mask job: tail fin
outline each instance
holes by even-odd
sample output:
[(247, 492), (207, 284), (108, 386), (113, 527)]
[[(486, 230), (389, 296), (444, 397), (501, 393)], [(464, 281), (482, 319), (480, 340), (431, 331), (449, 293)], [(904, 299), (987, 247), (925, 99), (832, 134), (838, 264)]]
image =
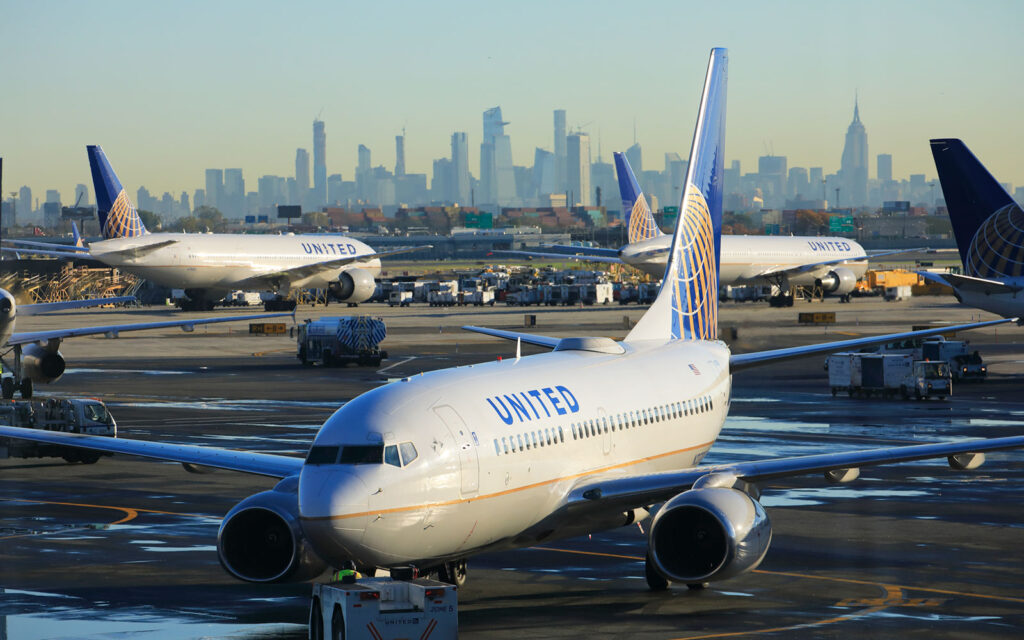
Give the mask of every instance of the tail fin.
[(966, 275), (985, 278), (1015, 277), (1024, 274), (1024, 213), (1007, 192), (959, 139), (932, 139), (930, 143), (941, 185)]
[(665, 339), (700, 340), (715, 340), (718, 334), (717, 320), (718, 276), (722, 214), (722, 189), (728, 54), (725, 48), (714, 48), (711, 53), (691, 149), (685, 186), (664, 279), (657, 298), (648, 311), (626, 337), (626, 341)]
[(629, 244), (664, 235), (657, 224), (652, 212), (625, 155), (620, 152), (614, 152), (614, 158), (627, 230)]
[(74, 246), (80, 248), (84, 248), (84, 243), (76, 223), (72, 220), (71, 224), (74, 243)]
[(148, 233), (135, 207), (130, 200), (99, 145), (88, 145), (87, 150), (97, 201), (97, 210), (100, 227), (104, 239), (141, 236)]

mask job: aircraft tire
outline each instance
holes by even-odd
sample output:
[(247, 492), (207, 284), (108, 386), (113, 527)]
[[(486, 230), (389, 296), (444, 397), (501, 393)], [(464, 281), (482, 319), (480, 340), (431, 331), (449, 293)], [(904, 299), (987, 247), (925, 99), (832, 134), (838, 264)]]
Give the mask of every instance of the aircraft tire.
[(33, 395), (33, 381), (29, 378), (24, 378), (21, 382), (19, 391), (23, 399), (31, 399)]
[(468, 576), (467, 566), (465, 560), (456, 560), (458, 561), (447, 562), (443, 564), (439, 570), (439, 575), (440, 581), (459, 587), (465, 586)]
[(0, 384), (2, 387), (2, 398), (6, 400), (7, 399), (12, 399), (14, 395), (15, 390), (15, 386), (13, 377), (5, 377)]
[(652, 591), (664, 591), (668, 589), (669, 585), (669, 581), (656, 571), (651, 560), (649, 551), (645, 559), (645, 576), (648, 587)]

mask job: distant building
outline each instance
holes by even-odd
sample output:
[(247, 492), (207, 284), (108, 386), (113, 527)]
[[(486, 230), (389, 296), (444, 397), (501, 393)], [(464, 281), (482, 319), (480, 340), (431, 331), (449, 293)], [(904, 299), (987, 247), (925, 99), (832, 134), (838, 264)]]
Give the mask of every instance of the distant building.
[(327, 179), (326, 158), (326, 138), (324, 122), (318, 119), (313, 121), (313, 181), (314, 201), (316, 207), (322, 206), (327, 201), (327, 190), (326, 183)]
[(768, 155), (759, 157), (758, 165), (759, 183), (764, 198), (765, 206), (771, 208), (783, 208), (786, 196), (787, 174), (787, 158), (783, 156)]
[(395, 177), (398, 178), (402, 177), (406, 175), (404, 140), (404, 134), (402, 135), (395, 136), (396, 162), (394, 172)]
[(357, 165), (355, 173), (357, 189), (357, 198), (365, 202), (376, 201), (376, 191), (377, 191), (372, 169), (371, 158), (371, 151), (367, 146), (360, 144), (357, 149)]
[(846, 134), (840, 169), (841, 187), (840, 197), (835, 206), (857, 207), (867, 204), (868, 150), (866, 130), (859, 117), (859, 105), (855, 99), (854, 116)]
[(222, 195), (222, 203), (217, 206), (225, 216), (231, 218), (243, 218), (246, 212), (246, 193), (242, 169), (238, 168), (230, 168), (224, 170), (224, 187)]
[(222, 196), (224, 180), (222, 169), (206, 169), (205, 174), (205, 205), (210, 207), (219, 208), (221, 205), (220, 201)]
[(809, 178), (807, 169), (802, 167), (794, 167), (789, 169), (787, 184), (787, 198), (796, 198), (799, 196), (806, 199), (811, 197)]
[(77, 184), (75, 190), (74, 206), (79, 207), (87, 207), (89, 204), (89, 194), (87, 186), (83, 184)]
[(195, 209), (197, 209), (206, 205), (206, 193), (204, 189), (196, 189), (193, 195), (192, 201)]
[(32, 193), (31, 189), (26, 186), (22, 186), (19, 190), (18, 202), (16, 208), (17, 216), (22, 219), (23, 223), (27, 223), (33, 212)]
[(454, 132), (451, 138), (451, 184), (448, 192), (450, 201), (465, 206), (470, 204), (471, 194), (470, 176), (468, 165), (468, 147), (467, 134), (463, 132)]
[(510, 123), (503, 121), (500, 106), (483, 111), (483, 139), (480, 149), (480, 175), (481, 189), (480, 200), (487, 203), (505, 206), (512, 203), (515, 198), (516, 191), (510, 139), (504, 132), (504, 127)]
[[(306, 205), (309, 198), (310, 174), (310, 158), (307, 150), (303, 148), (296, 149), (295, 166), (295, 178), (293, 183), (289, 183), (288, 199), (287, 204), (298, 205)], [(315, 208), (314, 203), (309, 203), (306, 208), (311, 209)], [(275, 212), (266, 215), (277, 215)]]
[(542, 191), (539, 193), (550, 193), (563, 192), (566, 188), (566, 144), (567, 140), (566, 119), (566, 112), (564, 109), (554, 110), (554, 135), (553, 146), (554, 150), (553, 164), (554, 172), (552, 188), (550, 192)]
[(635, 141), (632, 146), (628, 148), (625, 154), (627, 160), (635, 175), (639, 175), (643, 172), (642, 153), (642, 148), (640, 144)]
[(557, 184), (557, 166), (558, 160), (556, 154), (538, 147), (535, 151), (534, 164), (532, 168), (532, 191), (534, 197), (560, 192), (561, 188)]
[(879, 181), (886, 182), (892, 181), (893, 177), (893, 160), (891, 154), (879, 154), (877, 157), (877, 178)]
[(590, 162), (590, 144), (589, 135), (578, 132), (568, 135), (567, 140), (567, 188), (574, 202), (586, 206), (591, 205)]

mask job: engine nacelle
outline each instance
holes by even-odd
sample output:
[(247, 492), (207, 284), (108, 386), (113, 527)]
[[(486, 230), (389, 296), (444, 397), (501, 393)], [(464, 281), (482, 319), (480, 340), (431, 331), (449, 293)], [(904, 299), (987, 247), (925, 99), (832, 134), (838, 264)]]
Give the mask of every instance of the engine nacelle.
[(23, 346), (21, 356), (22, 376), (31, 380), (35, 383), (45, 384), (55, 382), (63, 375), (66, 365), (65, 360), (59, 351), (51, 350), (37, 344), (28, 344)]
[(711, 487), (694, 489), (681, 493), (665, 503), (655, 516), (649, 532), (649, 548), (650, 556), (656, 570), (668, 580), (683, 583), (697, 583), (730, 578), (756, 568), (765, 556), (771, 540), (771, 528), (767, 514), (759, 502), (743, 492), (732, 488)]
[(281, 481), (274, 489), (251, 496), (238, 504), (223, 519), (218, 535), (217, 548), (221, 565), (232, 575), (244, 581), (263, 583), (304, 581), (316, 577), (326, 569), (327, 565), (314, 551), (303, 534), (298, 516), (297, 488), (299, 478), (293, 477)]
[(342, 271), (338, 280), (331, 288), (332, 294), (339, 300), (345, 302), (363, 302), (372, 296), (376, 287), (373, 275), (365, 269), (355, 268)]
[(816, 280), (816, 286), (820, 287), (827, 293), (838, 295), (844, 295), (853, 291), (855, 287), (857, 279), (856, 275), (849, 269), (844, 267), (837, 267), (821, 278)]

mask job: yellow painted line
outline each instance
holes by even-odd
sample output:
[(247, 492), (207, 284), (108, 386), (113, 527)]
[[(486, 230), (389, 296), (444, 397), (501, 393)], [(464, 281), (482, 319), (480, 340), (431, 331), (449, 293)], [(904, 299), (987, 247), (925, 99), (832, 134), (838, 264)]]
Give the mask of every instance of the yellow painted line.
[[(2, 500), (10, 502), (18, 502), (30, 504), (37, 504), (78, 507), (119, 511), (125, 514), (121, 519), (108, 523), (108, 526), (126, 523), (138, 517), (139, 513), (149, 513), (200, 518), (215, 517), (199, 514), (172, 512), (150, 509), (121, 507), (106, 505), (50, 501), (29, 499), (3, 498)], [(62, 531), (53, 531), (51, 532), (41, 532), (30, 534), (22, 534), (0, 537), (1, 540), (38, 535), (44, 535), (54, 533), (58, 533)]]
[(864, 334), (854, 332), (844, 331), (835, 331), (832, 333), (849, 336), (858, 337)]
[(339, 520), (360, 517), (398, 513), (456, 505), (495, 498), (586, 476), (599, 474), (706, 447), (710, 447), (713, 443), (709, 442), (677, 450), (605, 467), (538, 482), (489, 494), (474, 497), (385, 509), (338, 515), (310, 517), (302, 516), (301, 520), (312, 521)]
[(252, 356), (257, 357), (262, 357), (267, 354), (276, 353), (287, 353), (295, 351), (291, 348), (283, 348), (285, 349), (280, 349), (261, 351), (252, 353)]

